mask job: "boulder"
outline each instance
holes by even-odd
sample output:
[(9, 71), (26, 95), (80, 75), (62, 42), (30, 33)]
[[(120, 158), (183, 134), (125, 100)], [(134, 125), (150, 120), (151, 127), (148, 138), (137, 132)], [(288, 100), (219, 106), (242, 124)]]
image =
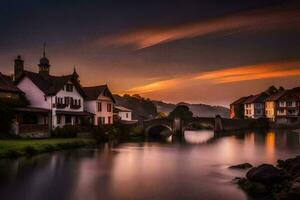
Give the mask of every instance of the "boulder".
[(287, 159), (284, 163), (283, 167), (282, 168), (286, 170), (291, 176), (295, 178), (300, 177), (300, 156), (298, 156), (295, 158)]
[(300, 178), (296, 179), (292, 184), (291, 187), (286, 196), (287, 197), (283, 199), (286, 200), (293, 200), (300, 199)]
[(235, 165), (228, 167), (231, 169), (246, 169), (254, 167), (249, 163), (244, 163), (242, 164)]
[(266, 195), (268, 194), (268, 190), (266, 186), (264, 184), (247, 180), (246, 178), (243, 178), (239, 179), (234, 179), (236, 180), (238, 185), (244, 190), (248, 193), (252, 195), (253, 196), (259, 196)]
[(247, 172), (246, 177), (251, 181), (261, 183), (267, 185), (271, 185), (283, 182), (288, 177), (284, 170), (280, 169), (277, 168), (272, 165), (266, 164), (262, 164), (261, 166), (255, 167), (251, 169)]

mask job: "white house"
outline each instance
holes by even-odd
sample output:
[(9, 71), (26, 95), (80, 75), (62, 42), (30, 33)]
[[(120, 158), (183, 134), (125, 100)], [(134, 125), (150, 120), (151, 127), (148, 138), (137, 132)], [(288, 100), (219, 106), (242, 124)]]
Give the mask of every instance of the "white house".
[(115, 103), (115, 101), (107, 85), (101, 85), (99, 86), (87, 87), (83, 87), (83, 90), (86, 95), (86, 98), (84, 104), (84, 109), (88, 112), (93, 114), (94, 116), (92, 121), (95, 126), (102, 124), (113, 124), (113, 107)]
[(122, 106), (115, 106), (114, 109), (115, 107), (114, 111), (118, 117), (120, 119), (124, 121), (132, 121), (132, 110), (129, 109)]
[(15, 77), (18, 88), (24, 92), (26, 97), (30, 104), (30, 108), (48, 110), (50, 113), (50, 120), (47, 116), (43, 119), (38, 119), (39, 124), (47, 124), (50, 122), (51, 127), (55, 128), (59, 126), (70, 125), (75, 125), (80, 124), (80, 119), (82, 116), (86, 116), (90, 115), (86, 112), (84, 112), (84, 108), (83, 104), (85, 96), (78, 79), (78, 75), (74, 69), (73, 74), (64, 76), (53, 76), (49, 74), (50, 70), (50, 66), (49, 61), (46, 57), (44, 51), (44, 56), (40, 59), (39, 68), (39, 72), (37, 73), (26, 71), (25, 72), (24, 67), (15, 67)]

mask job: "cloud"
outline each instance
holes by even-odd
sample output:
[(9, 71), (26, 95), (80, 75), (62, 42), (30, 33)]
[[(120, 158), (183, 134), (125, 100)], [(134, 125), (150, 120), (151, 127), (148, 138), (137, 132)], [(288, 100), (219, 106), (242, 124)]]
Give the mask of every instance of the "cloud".
[(218, 70), (207, 72), (202, 73), (192, 79), (196, 80), (209, 80), (215, 83), (230, 83), (235, 82), (255, 80), (262, 79), (276, 78), (280, 77), (299, 76), (300, 74), (300, 59), (295, 59), (293, 60), (289, 60), (281, 61), (270, 63), (259, 64), (227, 69)]
[(300, 11), (299, 6), (295, 8), (286, 9), (273, 8), (245, 11), (229, 15), (214, 18), (204, 21), (199, 21), (172, 26), (147, 27), (132, 31), (122, 33), (102, 38), (99, 40), (102, 44), (117, 45), (123, 46), (124, 45), (130, 45), (137, 49), (140, 49), (153, 46), (159, 44), (181, 39), (198, 37), (220, 32), (226, 32), (248, 30), (256, 30), (254, 31), (269, 30), (274, 28), (297, 27), (295, 24), (300, 24)]
[(164, 90), (170, 89), (184, 84), (188, 84), (194, 81), (202, 81), (202, 83), (211, 84), (216, 84), (235, 83), (245, 81), (250, 81), (263, 79), (280, 78), (296, 76), (300, 76), (300, 59), (291, 59), (287, 60), (283, 60), (274, 62), (264, 63), (257, 64), (253, 65), (242, 66), (224, 69), (219, 70), (196, 73), (169, 79), (151, 82), (144, 85), (132, 88), (121, 93), (135, 94), (136, 93), (141, 94), (157, 92)]

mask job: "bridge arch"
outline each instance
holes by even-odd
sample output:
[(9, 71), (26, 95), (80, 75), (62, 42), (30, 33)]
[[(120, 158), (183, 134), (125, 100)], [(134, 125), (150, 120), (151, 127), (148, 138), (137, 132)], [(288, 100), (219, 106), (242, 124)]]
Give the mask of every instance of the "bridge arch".
[(149, 126), (148, 126), (145, 131), (145, 132), (148, 136), (156, 138), (157, 137), (170, 137), (168, 136), (172, 135), (173, 131), (172, 127), (170, 125), (166, 124), (153, 124)]
[(211, 123), (206, 121), (202, 121), (194, 120), (195, 121), (191, 121), (185, 124), (184, 123), (183, 132), (186, 130), (195, 128), (196, 129), (200, 129), (198, 130), (205, 129), (214, 129), (214, 124)]

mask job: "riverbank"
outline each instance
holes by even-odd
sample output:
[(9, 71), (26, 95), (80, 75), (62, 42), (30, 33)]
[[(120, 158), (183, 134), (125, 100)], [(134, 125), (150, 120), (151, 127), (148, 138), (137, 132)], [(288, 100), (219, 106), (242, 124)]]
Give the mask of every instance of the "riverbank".
[(97, 142), (93, 139), (77, 138), (64, 138), (62, 139), (42, 139), (22, 140), (18, 139), (12, 140), (0, 140), (0, 159), (5, 158), (14, 158), (24, 156), (28, 156), (35, 155), (41, 153), (49, 152), (67, 149), (79, 148), (81, 147), (96, 146)]
[(246, 174), (246, 178), (236, 178), (238, 185), (250, 195), (256, 197), (260, 197), (261, 199), (288, 200), (295, 200), (300, 199), (300, 156), (299, 156), (285, 160), (278, 160), (277, 167), (269, 164), (263, 164), (257, 167), (251, 168)]

